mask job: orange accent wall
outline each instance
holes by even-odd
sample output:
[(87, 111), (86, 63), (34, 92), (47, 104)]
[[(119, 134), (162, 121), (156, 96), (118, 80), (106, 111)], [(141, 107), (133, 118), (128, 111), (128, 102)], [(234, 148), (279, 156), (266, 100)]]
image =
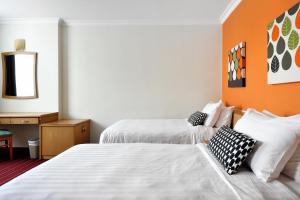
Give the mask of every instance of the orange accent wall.
[[(222, 98), (225, 103), (229, 105), (234, 105), (241, 108), (246, 108), (251, 107), (260, 110), (266, 109), (280, 115), (290, 115), (300, 113), (300, 82), (274, 85), (267, 85), (267, 24), (299, 1), (297, 0), (243, 0), (224, 23), (222, 27), (222, 41), (223, 45), (222, 54)], [(228, 50), (229, 50), (241, 41), (246, 41), (246, 87), (242, 88), (228, 88), (227, 83), (227, 70), (228, 66), (227, 61)]]

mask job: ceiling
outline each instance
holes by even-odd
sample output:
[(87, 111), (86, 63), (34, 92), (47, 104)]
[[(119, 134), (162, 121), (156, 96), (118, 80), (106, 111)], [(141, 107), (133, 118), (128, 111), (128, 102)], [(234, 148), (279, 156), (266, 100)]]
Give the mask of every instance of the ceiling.
[(220, 23), (220, 17), (227, 7), (234, 0), (0, 0), (0, 18), (24, 18), (59, 17), (65, 20), (127, 20), (172, 21), (190, 21), (210, 23)]

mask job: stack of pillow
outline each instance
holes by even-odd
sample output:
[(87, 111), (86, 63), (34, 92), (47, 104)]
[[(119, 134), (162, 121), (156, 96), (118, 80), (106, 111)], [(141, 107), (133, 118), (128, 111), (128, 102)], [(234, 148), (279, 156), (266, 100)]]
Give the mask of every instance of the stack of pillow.
[(201, 112), (199, 111), (196, 112), (191, 115), (188, 120), (189, 123), (194, 126), (202, 125), (212, 127), (216, 126), (215, 127), (219, 128), (225, 125), (226, 125), (230, 126), (232, 117), (232, 112), (233, 114), (234, 107), (225, 107), (223, 102), (221, 100), (215, 103), (213, 102), (208, 103), (202, 110)]
[[(282, 174), (283, 174), (296, 181), (300, 183), (300, 144), (299, 144), (295, 152), (291, 158), (289, 160), (285, 166), (282, 172)], [(265, 110), (262, 112), (270, 117), (276, 118), (277, 117), (281, 117), (279, 116), (274, 114), (266, 110)], [(300, 124), (300, 115), (296, 115), (289, 118), (293, 118), (297, 119), (298, 118)]]
[(222, 126), (217, 133), (209, 142), (208, 147), (214, 156), (223, 164), (226, 171), (230, 174), (236, 173), (244, 161), (252, 170), (258, 178), (268, 182), (279, 177), (280, 173), (283, 173), (291, 178), (299, 181), (300, 167), (299, 161), (300, 155), (300, 150), (299, 146), (300, 140), (300, 115), (288, 117), (279, 117), (266, 113), (261, 113), (253, 109), (248, 109), (242, 118), (238, 121), (233, 130), (226, 126)]

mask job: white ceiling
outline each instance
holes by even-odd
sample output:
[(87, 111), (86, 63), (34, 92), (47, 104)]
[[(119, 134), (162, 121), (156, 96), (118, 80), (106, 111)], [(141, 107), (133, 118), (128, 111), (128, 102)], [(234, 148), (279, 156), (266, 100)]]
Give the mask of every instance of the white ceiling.
[(220, 23), (220, 17), (232, 0), (0, 0), (0, 18), (24, 18), (59, 17), (65, 20), (129, 20), (180, 21), (195, 21), (209, 23)]

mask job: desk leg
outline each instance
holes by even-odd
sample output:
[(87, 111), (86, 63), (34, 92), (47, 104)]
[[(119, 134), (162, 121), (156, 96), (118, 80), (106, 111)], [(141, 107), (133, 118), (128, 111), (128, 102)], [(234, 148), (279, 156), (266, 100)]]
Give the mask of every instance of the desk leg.
[(42, 159), (42, 139), (41, 128), (43, 127), (39, 126), (39, 159)]
[(9, 137), (8, 143), (9, 145), (10, 156), (10, 160), (13, 160), (13, 141), (12, 137)]

